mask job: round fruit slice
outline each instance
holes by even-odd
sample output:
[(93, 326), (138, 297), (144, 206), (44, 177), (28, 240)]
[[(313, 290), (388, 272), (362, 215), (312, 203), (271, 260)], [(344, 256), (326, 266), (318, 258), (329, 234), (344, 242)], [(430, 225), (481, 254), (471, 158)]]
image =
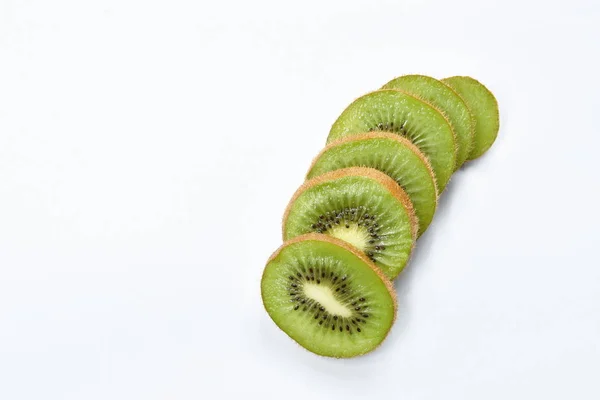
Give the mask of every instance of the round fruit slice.
[(344, 240), (366, 254), (391, 280), (399, 274), (408, 261), (417, 236), (418, 224), (411, 201), (406, 193), (393, 179), (381, 172), (371, 168), (353, 167), (330, 172), (310, 180), (300, 187), (291, 200), (286, 210), (283, 221), (283, 239), (288, 240), (306, 233), (313, 232), (323, 233)]
[(443, 79), (442, 82), (446, 84), (458, 93), (468, 106), (475, 120), (475, 128), (474, 145), (468, 157), (469, 161), (481, 156), (492, 146), (497, 136), (499, 128), (499, 113), (497, 101), (492, 93), (482, 84), (473, 78), (465, 76), (456, 76)]
[(407, 137), (428, 157), (435, 173), (439, 190), (443, 191), (454, 170), (456, 162), (456, 144), (454, 134), (450, 125), (443, 115), (430, 105), (406, 93), (396, 90), (377, 90), (359, 98), (349, 105), (338, 118), (331, 128), (328, 139), (328, 143), (346, 136), (372, 131), (387, 131)]
[(263, 303), (268, 313), (277, 326), (303, 347), (319, 355), (334, 357), (351, 357), (364, 354), (373, 350), (385, 339), (394, 321), (396, 312), (396, 297), (393, 287), (377, 267), (355, 249), (340, 240), (319, 234), (307, 234), (287, 242), (270, 257), (262, 277), (261, 288)]
[(456, 168), (457, 169), (465, 162), (473, 146), (474, 126), (471, 114), (467, 106), (460, 96), (453, 90), (443, 83), (436, 79), (431, 77), (420, 75), (406, 75), (397, 78), (384, 85), (382, 89), (398, 89), (408, 93), (429, 103), (442, 112), (449, 122), (456, 136), (458, 146)]
[(414, 207), (419, 223), (419, 235), (425, 231), (430, 223), (436, 210), (438, 194), (434, 174), (429, 162), (422, 152), (406, 138), (392, 133), (373, 133), (360, 134), (346, 137), (331, 143), (316, 157), (307, 175), (308, 179), (339, 169), (356, 166), (371, 167), (383, 172), (395, 180), (407, 193)]

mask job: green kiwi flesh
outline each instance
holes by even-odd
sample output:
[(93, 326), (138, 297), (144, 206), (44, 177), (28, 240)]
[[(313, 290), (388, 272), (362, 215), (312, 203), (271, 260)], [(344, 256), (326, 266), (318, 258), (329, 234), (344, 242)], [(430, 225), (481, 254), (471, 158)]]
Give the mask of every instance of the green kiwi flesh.
[(390, 330), (396, 315), (396, 296), (392, 285), (378, 269), (360, 253), (340, 240), (319, 234), (309, 234), (287, 242), (271, 256), (264, 270), (261, 282), (261, 291), (263, 303), (269, 315), (278, 327), (299, 344), (308, 350), (319, 355), (340, 358), (358, 356), (372, 351), (384, 340)]
[(474, 127), (471, 114), (466, 104), (456, 92), (440, 81), (431, 77), (420, 75), (405, 75), (392, 80), (382, 87), (385, 89), (398, 89), (404, 91), (429, 103), (442, 112), (448, 120), (455, 133), (458, 147), (457, 152), (457, 170), (465, 162), (473, 146)]
[(359, 166), (374, 168), (385, 173), (397, 182), (407, 193), (414, 207), (419, 223), (419, 236), (425, 231), (431, 222), (437, 206), (438, 193), (434, 174), (429, 162), (422, 152), (407, 139), (396, 134), (381, 132), (382, 133), (373, 132), (343, 138), (328, 145), (315, 159), (307, 175), (307, 180), (328, 172), (348, 167)]
[(407, 193), (391, 178), (379, 171), (371, 168), (351, 167), (330, 172), (314, 178), (308, 181), (298, 189), (287, 207), (283, 221), (283, 239), (288, 240), (301, 235), (312, 232), (324, 233), (345, 241), (364, 253), (391, 279), (395, 278), (403, 269), (410, 257), (418, 233), (418, 221)]
[(441, 80), (459, 94), (463, 99), (469, 108), (475, 120), (475, 128), (474, 145), (467, 159), (472, 160), (477, 158), (484, 154), (492, 145), (496, 139), (499, 129), (499, 113), (497, 101), (492, 93), (482, 84), (473, 78), (465, 76), (455, 76)]
[(379, 90), (365, 95), (357, 99), (345, 109), (332, 126), (327, 141), (329, 143), (342, 137), (372, 131), (387, 131), (407, 137), (428, 157), (435, 173), (439, 190), (443, 191), (455, 168), (456, 162), (456, 144), (454, 134), (450, 125), (443, 115), (430, 105), (406, 93), (396, 90)]

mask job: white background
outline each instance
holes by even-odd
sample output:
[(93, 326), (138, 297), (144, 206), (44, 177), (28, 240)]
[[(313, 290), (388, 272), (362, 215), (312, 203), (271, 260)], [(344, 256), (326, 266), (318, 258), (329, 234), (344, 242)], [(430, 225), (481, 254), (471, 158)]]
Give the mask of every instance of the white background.
[[(0, 5), (0, 400), (98, 399), (360, 399), (373, 398), (422, 399), (600, 399), (600, 299), (599, 224), (600, 7), (597, 1), (313, 1), (153, 1), (1, 0)], [(280, 218), (289, 198), (301, 182), (311, 159), (324, 144), (331, 123), (353, 99), (406, 72), (441, 77), (464, 73), (480, 79), (498, 96), (502, 129), (492, 150), (457, 173), (443, 196), (434, 223), (421, 239), (408, 270), (397, 280), (399, 317), (384, 346), (368, 356), (350, 360), (323, 359), (303, 350), (275, 327), (261, 305), (259, 283), (265, 260), (280, 244)]]

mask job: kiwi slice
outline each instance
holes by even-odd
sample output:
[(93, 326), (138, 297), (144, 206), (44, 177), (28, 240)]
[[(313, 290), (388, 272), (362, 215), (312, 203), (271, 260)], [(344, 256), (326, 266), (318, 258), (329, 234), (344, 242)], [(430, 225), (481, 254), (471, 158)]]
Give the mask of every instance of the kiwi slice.
[(312, 233), (298, 237), (285, 243), (269, 259), (261, 279), (261, 290), (263, 303), (268, 313), (277, 326), (303, 347), (319, 355), (342, 358), (362, 355), (375, 349), (385, 338), (390, 330), (396, 315), (396, 296), (392, 285), (379, 269), (361, 253), (343, 241), (325, 235)]
[(372, 131), (386, 131), (398, 134), (406, 137), (414, 143), (429, 159), (436, 176), (439, 190), (443, 191), (455, 168), (457, 148), (453, 130), (445, 118), (436, 108), (404, 92), (386, 89), (372, 92), (357, 99), (346, 108), (334, 123), (327, 139), (328, 143), (346, 136)]
[(391, 279), (395, 278), (407, 263), (413, 248), (418, 233), (418, 222), (411, 202), (405, 191), (390, 177), (376, 169), (360, 167), (351, 167), (330, 172), (314, 178), (302, 185), (294, 195), (287, 208), (283, 220), (283, 239), (287, 240), (311, 232), (323, 233), (344, 240), (363, 252)]
[(404, 91), (429, 103), (442, 112), (449, 122), (452, 128), (455, 133), (458, 146), (456, 168), (457, 169), (465, 162), (473, 146), (474, 127), (471, 114), (467, 106), (460, 96), (453, 90), (443, 83), (434, 78), (422, 75), (405, 75), (392, 80), (382, 87), (385, 89), (398, 89)]
[(473, 78), (465, 76), (456, 76), (447, 78), (441, 80), (458, 93), (463, 99), (469, 108), (475, 120), (475, 128), (474, 145), (467, 159), (472, 160), (477, 158), (484, 154), (492, 145), (496, 139), (499, 129), (499, 113), (497, 101), (492, 93), (482, 84)]
[(437, 206), (438, 193), (434, 174), (429, 162), (422, 152), (406, 138), (393, 133), (377, 132), (373, 132), (345, 137), (329, 144), (314, 160), (307, 175), (307, 180), (331, 171), (354, 166), (362, 166), (374, 168), (385, 173), (396, 181), (407, 193), (414, 207), (419, 223), (419, 235), (425, 231), (431, 222)]

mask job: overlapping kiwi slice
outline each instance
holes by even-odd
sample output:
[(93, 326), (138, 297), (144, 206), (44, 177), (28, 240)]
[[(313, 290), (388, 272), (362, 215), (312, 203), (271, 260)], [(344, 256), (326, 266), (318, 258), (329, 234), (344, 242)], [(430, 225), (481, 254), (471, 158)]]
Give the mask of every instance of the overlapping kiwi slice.
[(499, 113), (497, 101), (492, 93), (482, 84), (478, 81), (468, 76), (455, 76), (446, 78), (441, 81), (457, 92), (464, 101), (470, 110), (474, 118), (475, 123), (474, 130), (474, 144), (467, 159), (472, 160), (481, 156), (491, 147), (497, 136), (499, 129)]
[(297, 190), (287, 208), (283, 220), (283, 239), (287, 240), (311, 232), (323, 233), (344, 240), (366, 254), (391, 279), (395, 278), (405, 266), (411, 254), (418, 233), (418, 222), (411, 202), (405, 191), (390, 177), (376, 169), (360, 167), (352, 167), (326, 173), (308, 181)]
[(392, 285), (379, 269), (360, 252), (343, 241), (321, 234), (314, 233), (295, 238), (287, 242), (271, 256), (264, 271), (261, 282), (261, 292), (264, 305), (272, 320), (297, 343), (316, 354), (332, 357), (351, 357), (367, 353), (375, 348), (384, 340), (391, 328), (396, 315), (396, 297)]
[(454, 171), (456, 164), (457, 145), (453, 130), (444, 116), (432, 106), (406, 93), (396, 90), (387, 89), (372, 92), (357, 99), (346, 108), (332, 126), (327, 141), (329, 143), (343, 137), (371, 131), (385, 131), (395, 133), (408, 138), (428, 157), (436, 176), (440, 193), (444, 189)]
[(395, 180), (407, 193), (414, 207), (419, 223), (419, 235), (425, 231), (431, 222), (436, 209), (438, 196), (434, 173), (428, 160), (422, 152), (406, 138), (392, 133), (376, 132), (348, 136), (333, 142), (326, 146), (314, 160), (307, 175), (307, 180), (331, 171), (356, 166), (371, 167), (383, 172)]
[(473, 146), (474, 124), (469, 109), (461, 97), (453, 90), (449, 86), (434, 78), (422, 75), (405, 75), (394, 79), (383, 86), (383, 89), (398, 89), (404, 91), (429, 103), (442, 112), (449, 122), (456, 136), (457, 144), (457, 156), (456, 169), (458, 169), (467, 159)]

